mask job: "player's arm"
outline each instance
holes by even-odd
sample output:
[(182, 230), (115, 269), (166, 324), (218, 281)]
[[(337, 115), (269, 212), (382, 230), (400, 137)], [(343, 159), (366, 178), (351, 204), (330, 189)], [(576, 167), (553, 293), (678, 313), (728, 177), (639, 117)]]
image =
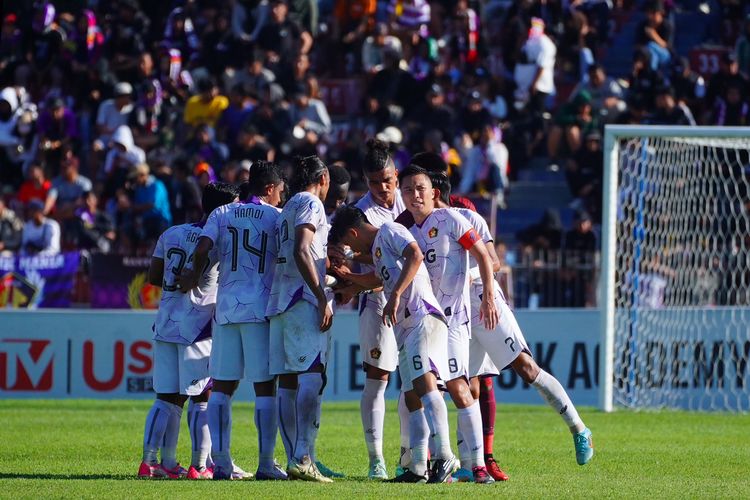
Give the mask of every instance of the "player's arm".
[(472, 240), (465, 235), (461, 239), (461, 243), (475, 259), (478, 264), (483, 287), (482, 303), (480, 309), (480, 317), (484, 322), (486, 329), (493, 330), (497, 324), (499, 317), (494, 301), (494, 287), (493, 264), (487, 249), (484, 243), (474, 236), (474, 243), (467, 248), (468, 241)]
[(164, 265), (164, 258), (152, 257), (149, 268), (148, 275), (149, 283), (154, 286), (161, 288), (163, 283)]
[(405, 258), (404, 266), (401, 271), (393, 289), (383, 310), (383, 322), (387, 327), (396, 324), (396, 314), (398, 310), (401, 296), (411, 283), (416, 275), (424, 258), (423, 254), (416, 242), (410, 242), (401, 254)]
[(311, 250), (311, 247), (315, 233), (314, 225), (305, 223), (297, 226), (295, 232), (294, 258), (297, 266), (303, 279), (317, 299), (321, 331), (326, 331), (332, 326), (332, 309), (328, 306), (326, 296), (323, 288), (318, 276)]
[(185, 270), (177, 279), (177, 287), (184, 293), (198, 286), (201, 274), (205, 268), (208, 258), (209, 251), (213, 248), (214, 244), (212, 240), (205, 236), (201, 236), (196, 245), (193, 255), (192, 267)]
[(501, 264), (494, 245), (492, 241), (485, 242), (485, 247), (491, 259), (492, 263), (492, 270), (493, 274), (499, 271), (501, 267)]

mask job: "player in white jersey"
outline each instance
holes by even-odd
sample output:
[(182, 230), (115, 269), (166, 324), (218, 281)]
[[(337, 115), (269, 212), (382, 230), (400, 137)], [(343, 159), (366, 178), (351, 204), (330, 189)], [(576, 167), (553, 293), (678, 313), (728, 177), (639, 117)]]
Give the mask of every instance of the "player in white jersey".
[(478, 262), (483, 289), (480, 311), (484, 322), (488, 329), (494, 329), (498, 320), (498, 313), (494, 299), (495, 292), (491, 258), (475, 230), (465, 218), (453, 210), (435, 208), (433, 187), (428, 172), (420, 167), (410, 165), (402, 171), (399, 177), (405, 204), (415, 221), (410, 230), (425, 255), (425, 261), (435, 294), (448, 320), (449, 329), (448, 348), (449, 374), (443, 378), (458, 410), (458, 430), (467, 444), (467, 461), (472, 470), (474, 481), (484, 483), (495, 482), (486, 470), (483, 454), (481, 413), (478, 405), (472, 396), (469, 387), (469, 330), (470, 314), (469, 291), (469, 254)]
[[(361, 416), (369, 458), (368, 477), (372, 479), (387, 479), (387, 473), (383, 452), (383, 440), (385, 405), (384, 393), (391, 373), (398, 366), (398, 351), (392, 327), (382, 322), (382, 311), (386, 301), (383, 291), (377, 291), (360, 295), (359, 312), (359, 333), (360, 347), (366, 379), (360, 402)], [(373, 138), (367, 142), (367, 150), (363, 166), (363, 173), (368, 185), (368, 192), (354, 204), (362, 210), (372, 225), (379, 227), (386, 222), (392, 222), (404, 209), (397, 183), (397, 173), (386, 144)], [(337, 252), (338, 245), (331, 245), (328, 251), (335, 271), (345, 282), (351, 282), (353, 286), (340, 292), (344, 295), (371, 289), (367, 282), (367, 275), (373, 272), (372, 256), (355, 254), (354, 259), (360, 266), (360, 273), (354, 274), (348, 272)], [(408, 413), (402, 424), (402, 436), (406, 432), (406, 444), (408, 448)]]
[(278, 249), (275, 274), (266, 314), (270, 319), (270, 374), (280, 375), (279, 385), (282, 440), (287, 451), (289, 474), (295, 478), (320, 482), (332, 482), (329, 478), (323, 476), (316, 465), (314, 448), (320, 421), (320, 396), (324, 388), (330, 329), (333, 319), (332, 306), (324, 289), (328, 225), (323, 204), (329, 187), (328, 169), (318, 157), (310, 156), (299, 160), (295, 167), (291, 191), (295, 193), (284, 206), (276, 226)]
[[(446, 481), (457, 464), (451, 449), (446, 405), (438, 390), (436, 376), (444, 376), (448, 372), (447, 353), (447, 321), (433, 292), (423, 255), (412, 235), (401, 225), (387, 220), (378, 228), (369, 223), (364, 213), (355, 206), (338, 209), (333, 224), (331, 238), (332, 242), (345, 244), (361, 254), (372, 256), (375, 271), (372, 276), (374, 282), (382, 282), (387, 299), (380, 322), (393, 326), (399, 351), (399, 367), (404, 391), (423, 404), (415, 407), (409, 416), (411, 462), (407, 471), (395, 478), (394, 482), (420, 483)], [(435, 438), (436, 447), (434, 473), (428, 482), (427, 473), (427, 444), (430, 431)]]
[[(477, 385), (474, 397), (478, 394), (479, 375), (492, 372), (497, 373), (497, 368), (504, 369), (510, 367), (528, 384), (533, 385), (544, 399), (564, 420), (573, 435), (577, 462), (581, 465), (585, 464), (594, 456), (590, 430), (586, 428), (569, 397), (560, 383), (550, 374), (540, 368), (532, 357), (526, 341), (515, 318), (506, 301), (499, 284), (495, 281), (495, 298), (496, 306), (500, 312), (500, 321), (495, 329), (487, 329), (481, 320), (479, 306), (483, 292), (483, 288), (475, 262), (472, 262), (470, 272), (471, 286), (470, 290), (472, 335), (470, 347), (470, 374), (473, 383)], [(466, 217), (472, 224), (482, 240), (486, 243), (493, 260), (499, 269), (499, 263), (492, 244), (493, 238), (484, 219), (476, 213), (466, 209), (452, 208)], [(435, 192), (436, 206), (447, 207), (450, 190), (450, 182), (445, 174), (436, 174), (430, 173)]]
[[(207, 426), (206, 402), (209, 392), (209, 356), (211, 349), (211, 320), (216, 300), (216, 287), (218, 274), (216, 256), (211, 256), (200, 269), (198, 285), (187, 294), (181, 293), (176, 280), (185, 267), (191, 265), (190, 259), (206, 218), (212, 209), (236, 200), (237, 189), (227, 184), (210, 184), (204, 189), (202, 201), (205, 213), (200, 223), (173, 226), (164, 232), (157, 241), (149, 270), (150, 283), (163, 289), (154, 327), (154, 354), (153, 383), (156, 399), (147, 417), (144, 433), (143, 458), (137, 475), (144, 478), (153, 477), (177, 478), (186, 475), (192, 479), (211, 478), (206, 462), (210, 451), (210, 438)], [(192, 442), (192, 456), (190, 469), (186, 471), (176, 462), (176, 449), (183, 406), (189, 396), (188, 421)], [(157, 453), (161, 447), (161, 464), (157, 460)]]
[(346, 203), (348, 197), (351, 177), (347, 169), (341, 164), (337, 162), (329, 166), (330, 183), (330, 187), (324, 202), (326, 216), (329, 223), (330, 224), (336, 210), (341, 206)]
[[(247, 200), (222, 206), (213, 211), (206, 222), (194, 253), (195, 268), (202, 266), (211, 251), (218, 252), (219, 274), (210, 370), (214, 385), (208, 405), (214, 467), (213, 479), (232, 479), (231, 435), (232, 429), (232, 398), (241, 378), (253, 383), (255, 394), (255, 423), (258, 430), (259, 462), (255, 477), (259, 480), (287, 479), (287, 475), (274, 461), (274, 452), (278, 428), (275, 395), (275, 377), (269, 373), (269, 326), (265, 313), (274, 276), (277, 247), (275, 232), (279, 211), (275, 205), (279, 202), (284, 183), (281, 172), (275, 164), (267, 162), (256, 162), (251, 170), (250, 185), (251, 197)], [(187, 287), (196, 276), (186, 276)]]

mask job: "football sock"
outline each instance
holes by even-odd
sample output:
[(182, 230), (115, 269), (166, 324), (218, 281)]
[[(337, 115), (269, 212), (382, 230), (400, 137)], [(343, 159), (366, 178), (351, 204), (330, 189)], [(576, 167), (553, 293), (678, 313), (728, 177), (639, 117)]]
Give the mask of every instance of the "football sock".
[(323, 380), (320, 373), (312, 372), (314, 373), (303, 373), (298, 376), (298, 388), (296, 401), (297, 423), (297, 437), (295, 445), (294, 454), (295, 461), (300, 462), (303, 457), (310, 454), (309, 445), (311, 437), (313, 433), (310, 428), (316, 425), (316, 419), (318, 412), (317, 406), (319, 400), (318, 396), (323, 384)]
[(400, 392), (398, 399), (398, 412), (400, 428), (400, 463), (401, 467), (408, 467), (411, 461), (410, 442), (410, 430), (409, 426), (410, 418), (410, 413), (406, 405), (404, 392)]
[(411, 471), (418, 475), (425, 475), (427, 466), (427, 442), (430, 432), (424, 409), (421, 408), (409, 414), (409, 445), (411, 449), (411, 463), (407, 465)]
[(176, 452), (179, 435), (182, 412), (182, 407), (173, 404), (167, 403), (170, 408), (170, 410), (160, 452), (162, 465), (168, 469), (173, 469), (178, 465), (176, 459)]
[(208, 424), (207, 402), (202, 402), (196, 403), (191, 398), (188, 408), (188, 424), (190, 432), (192, 445), (192, 450), (191, 465), (198, 469), (205, 468), (208, 457), (211, 447), (211, 442)]
[(232, 471), (232, 461), (230, 451), (232, 421), (231, 410), (231, 398), (225, 393), (215, 391), (209, 396), (208, 407), (208, 420), (211, 442), (211, 456), (213, 461), (216, 465), (228, 470)]
[(538, 391), (542, 397), (563, 419), (573, 434), (583, 431), (585, 427), (568, 395), (557, 379), (545, 371), (541, 369), (532, 384)]
[(435, 440), (435, 453), (432, 458), (437, 459), (450, 459), (453, 455), (450, 445), (450, 439), (447, 407), (444, 400), (439, 391), (433, 390), (420, 397), (424, 408), (431, 434)]
[[(465, 468), (470, 470), (476, 466), (485, 467), (484, 457), (483, 456), (481, 414), (478, 402), (474, 400), (474, 403), (468, 407), (457, 410), (458, 418), (458, 427), (460, 430), (461, 437), (465, 444), (466, 462), (470, 466)], [(462, 453), (461, 457), (462, 467), (464, 464), (464, 456)]]
[(317, 460), (316, 449), (317, 437), (319, 432), (322, 410), (322, 394), (319, 393), (317, 397), (316, 403), (316, 407), (317, 411), (315, 418), (314, 425), (309, 428), (310, 435), (308, 437), (308, 450), (312, 461), (314, 462)]
[(273, 396), (256, 396), (255, 401), (255, 409), (254, 418), (256, 427), (258, 434), (259, 458), (259, 467), (273, 467), (276, 438), (278, 427), (278, 420), (275, 399)]
[(296, 389), (288, 389), (279, 387), (277, 396), (279, 412), (278, 413), (280, 433), (287, 457), (287, 462), (293, 461), (294, 449), (297, 434), (296, 417)]
[(457, 440), (457, 446), (458, 452), (460, 459), (460, 464), (463, 469), (471, 470), (471, 462), (469, 458), (470, 453), (468, 449), (468, 442), (463, 438), (462, 429), (460, 423), (460, 417), (457, 422), (456, 432)]
[(143, 462), (153, 465), (158, 462), (157, 454), (163, 440), (170, 412), (170, 404), (160, 399), (156, 399), (153, 404), (146, 418), (144, 433), (143, 450)]
[(494, 428), (496, 416), (496, 405), (493, 381), (493, 377), (480, 377), (480, 385), (479, 402), (482, 419), (482, 424), (484, 439), (484, 452), (485, 456), (493, 454), (494, 440)]
[(365, 379), (365, 386), (362, 393), (360, 406), (362, 422), (370, 461), (371, 464), (376, 460), (383, 460), (383, 435), (385, 408), (385, 402), (384, 393), (388, 382), (383, 380), (371, 379)]

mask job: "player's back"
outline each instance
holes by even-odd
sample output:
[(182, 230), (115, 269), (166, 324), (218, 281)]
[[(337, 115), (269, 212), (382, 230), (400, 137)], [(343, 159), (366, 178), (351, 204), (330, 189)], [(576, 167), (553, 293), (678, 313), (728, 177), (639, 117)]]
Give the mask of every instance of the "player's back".
[(327, 252), (327, 241), (329, 228), (322, 201), (316, 196), (308, 192), (303, 191), (294, 195), (285, 205), (277, 221), (275, 230), (278, 247), (275, 274), (271, 290), (271, 295), (266, 313), (268, 317), (284, 312), (298, 300), (303, 299), (317, 306), (315, 296), (304, 280), (297, 266), (294, 255), (296, 227), (303, 225), (309, 225), (313, 227), (315, 232), (310, 248), (311, 253), (319, 279), (323, 283), (325, 276)]
[(216, 298), (218, 270), (215, 254), (210, 254), (206, 267), (201, 275), (198, 286), (186, 293), (179, 290), (176, 283), (177, 278), (185, 269), (190, 267), (195, 246), (202, 232), (202, 226), (198, 224), (181, 224), (168, 229), (159, 237), (153, 256), (164, 260), (164, 267), (161, 298), (154, 327), (155, 338), (162, 341), (190, 344), (203, 334), (207, 334), (207, 326), (213, 314)]
[(254, 197), (247, 202), (237, 202), (219, 207), (211, 213), (207, 221), (202, 235), (212, 240), (218, 253), (219, 267), (218, 293), (215, 318), (219, 324), (256, 322), (266, 322), (265, 313), (274, 278), (277, 253), (277, 243), (275, 235), (276, 222), (280, 214), (276, 208), (261, 202)]

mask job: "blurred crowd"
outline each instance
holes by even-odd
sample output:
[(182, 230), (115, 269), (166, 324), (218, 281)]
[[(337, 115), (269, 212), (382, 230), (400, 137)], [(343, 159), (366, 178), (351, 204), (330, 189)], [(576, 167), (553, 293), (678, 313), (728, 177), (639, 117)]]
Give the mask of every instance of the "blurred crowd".
[[(291, 169), (293, 156), (313, 154), (350, 170), (353, 192), (364, 189), (359, 167), (366, 138), (375, 136), (389, 143), (401, 168), (417, 150), (440, 153), (448, 162), (455, 192), (493, 197), (501, 208), (510, 183), (533, 157), (547, 157), (550, 169), (564, 169), (581, 217), (595, 224), (600, 221), (602, 134), (604, 123), (635, 123), (747, 125), (750, 60), (750, 26), (743, 1), (713, 1), (734, 35), (721, 43), (732, 44), (714, 76), (704, 80), (673, 47), (675, 9), (699, 8), (697, 2), (614, 0), (351, 0), (188, 0), (166, 1), (110, 0), (4, 1), (0, 53), (0, 252), (51, 253), (70, 248), (147, 255), (157, 236), (170, 225), (199, 219), (201, 187), (216, 179), (242, 183), (255, 159), (273, 160)], [(644, 8), (647, 15), (639, 27), (631, 73), (619, 81), (609, 76), (603, 64), (619, 20)], [(350, 82), (334, 88), (329, 82)]]

